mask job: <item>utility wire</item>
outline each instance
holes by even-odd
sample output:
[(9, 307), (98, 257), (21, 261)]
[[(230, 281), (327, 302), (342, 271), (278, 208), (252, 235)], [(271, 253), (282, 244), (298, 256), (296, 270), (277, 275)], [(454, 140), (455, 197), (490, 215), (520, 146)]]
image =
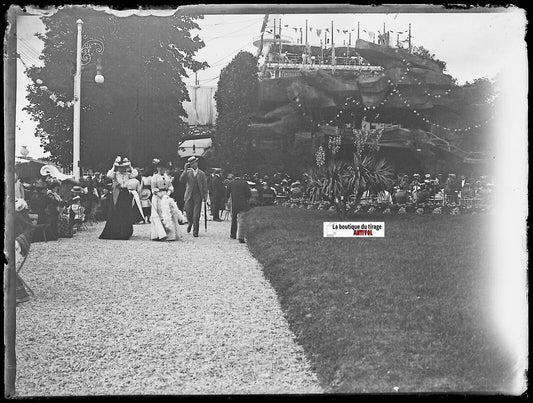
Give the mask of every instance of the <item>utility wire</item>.
[(240, 51), (250, 44), (250, 42), (248, 39), (243, 46), (239, 49), (235, 51), (233, 51), (225, 56), (214, 62), (212, 66), (209, 67), (213, 67), (218, 65), (216, 64), (222, 61), (229, 57), (234, 56)]
[(229, 21), (218, 23), (205, 25), (201, 25), (201, 28), (205, 27), (209, 27), (216, 26), (232, 24), (232, 25), (249, 22), (250, 21), (259, 21), (263, 19), (263, 17), (258, 18), (260, 19), (251, 19), (243, 20), (237, 21), (239, 20)]
[(35, 61), (38, 61), (39, 59), (40, 58), (36, 57), (25, 48), (21, 46), (18, 50), (19, 52), (25, 54), (27, 57), (28, 58)]
[(41, 52), (37, 50), (26, 40), (22, 38), (20, 38), (19, 41), (19, 43), (27, 49), (29, 53), (30, 53), (38, 58), (40, 56)]
[(240, 32), (251, 27), (257, 23), (257, 21), (253, 22), (253, 23), (239, 29), (235, 31), (231, 32), (221, 35), (209, 38), (203, 38), (201, 39), (205, 41), (207, 40), (211, 40), (223, 38), (226, 38), (235, 33)]

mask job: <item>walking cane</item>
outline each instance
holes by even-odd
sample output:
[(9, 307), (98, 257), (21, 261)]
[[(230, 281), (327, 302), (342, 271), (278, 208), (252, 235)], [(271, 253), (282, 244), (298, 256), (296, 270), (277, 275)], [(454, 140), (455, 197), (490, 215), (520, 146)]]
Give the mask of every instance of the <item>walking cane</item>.
[(207, 204), (205, 200), (204, 203), (204, 217), (205, 227), (205, 231), (207, 231)]

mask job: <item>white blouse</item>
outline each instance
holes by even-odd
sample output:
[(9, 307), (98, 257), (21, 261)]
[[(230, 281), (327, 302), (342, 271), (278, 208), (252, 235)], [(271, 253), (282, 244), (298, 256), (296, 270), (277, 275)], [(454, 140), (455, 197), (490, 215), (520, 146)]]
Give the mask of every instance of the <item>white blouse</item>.
[(138, 174), (137, 170), (133, 169), (131, 173), (126, 172), (122, 173), (119, 171), (115, 171), (114, 168), (110, 170), (109, 170), (107, 174), (108, 178), (112, 179), (113, 183), (113, 188), (127, 188), (128, 182), (130, 179), (135, 178)]

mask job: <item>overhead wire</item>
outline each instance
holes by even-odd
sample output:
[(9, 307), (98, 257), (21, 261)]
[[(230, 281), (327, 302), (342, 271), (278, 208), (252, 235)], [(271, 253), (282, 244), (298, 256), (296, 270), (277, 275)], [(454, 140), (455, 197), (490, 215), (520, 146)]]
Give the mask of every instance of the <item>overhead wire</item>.
[(240, 32), (251, 27), (257, 23), (257, 21), (254, 21), (253, 23), (244, 27), (239, 28), (238, 30), (221, 35), (209, 38), (200, 38), (205, 41), (209, 40), (213, 40), (217, 39), (230, 37), (230, 35)]
[(261, 17), (253, 19), (240, 20), (239, 22), (238, 20), (232, 21), (222, 22), (213, 24), (201, 25), (201, 28), (205, 27), (209, 27), (216, 26), (232, 24), (233, 25), (247, 22), (252, 21), (259, 21), (263, 19), (263, 16), (261, 16)]
[(19, 44), (23, 46), (29, 53), (38, 58), (40, 56), (41, 52), (35, 49), (28, 41), (23, 38), (19, 38)]

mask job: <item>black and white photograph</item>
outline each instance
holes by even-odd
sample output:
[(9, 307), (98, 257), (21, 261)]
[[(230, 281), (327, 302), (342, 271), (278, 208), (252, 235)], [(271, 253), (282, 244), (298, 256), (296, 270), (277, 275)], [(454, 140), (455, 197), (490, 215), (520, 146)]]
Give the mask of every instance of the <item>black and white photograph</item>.
[(4, 398), (12, 399), (70, 397), (232, 396), (441, 395), (528, 396), (527, 220), (528, 216), (528, 66), (525, 10), (517, 6), (301, 4), (203, 4), (127, 7), (68, 3), (51, 7), (8, 5), (4, 18)]

